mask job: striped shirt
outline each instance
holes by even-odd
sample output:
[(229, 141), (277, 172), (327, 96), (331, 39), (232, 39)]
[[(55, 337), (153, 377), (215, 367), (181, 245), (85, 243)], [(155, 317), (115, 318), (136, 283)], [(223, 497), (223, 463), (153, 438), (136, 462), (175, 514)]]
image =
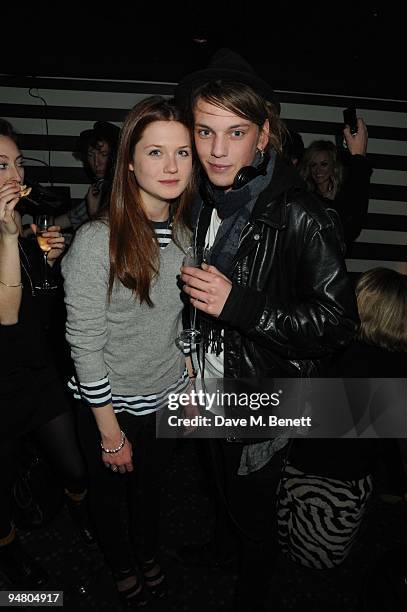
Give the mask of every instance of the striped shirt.
[(169, 244), (171, 240), (172, 228), (172, 223), (170, 223), (168, 218), (168, 220), (163, 222), (153, 222), (153, 224), (156, 235), (160, 248), (165, 248)]
[[(164, 407), (168, 401), (168, 393), (180, 393), (186, 388), (189, 380), (187, 371), (185, 370), (178, 380), (173, 383), (170, 387), (156, 394), (146, 395), (121, 395), (113, 392), (111, 388), (109, 380), (107, 376), (96, 381), (88, 382), (78, 382), (73, 376), (68, 383), (68, 387), (73, 393), (75, 399), (79, 399), (89, 406), (95, 408), (102, 407), (110, 403), (112, 403), (115, 412), (127, 412), (134, 415), (143, 415), (152, 413)], [(160, 249), (164, 249), (171, 241), (171, 224), (168, 220), (163, 222), (152, 222), (155, 230)]]
[(165, 407), (168, 401), (168, 395), (171, 393), (180, 393), (187, 387), (189, 380), (187, 371), (185, 370), (180, 378), (172, 385), (160, 393), (148, 395), (121, 395), (112, 393), (109, 381), (107, 376), (98, 381), (87, 383), (78, 383), (73, 376), (68, 383), (68, 387), (73, 393), (75, 399), (81, 400), (87, 405), (93, 408), (103, 407), (112, 402), (115, 413), (123, 412), (127, 412), (133, 415), (145, 415), (159, 410)]

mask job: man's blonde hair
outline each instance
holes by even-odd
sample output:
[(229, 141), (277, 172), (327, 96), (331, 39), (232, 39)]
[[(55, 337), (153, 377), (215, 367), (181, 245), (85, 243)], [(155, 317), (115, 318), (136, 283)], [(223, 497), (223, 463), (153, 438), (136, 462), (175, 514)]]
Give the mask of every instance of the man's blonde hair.
[(360, 339), (368, 343), (393, 351), (407, 352), (407, 276), (396, 271), (384, 268), (375, 268), (363, 273), (357, 284), (356, 291), (359, 313), (361, 324), (359, 335)]

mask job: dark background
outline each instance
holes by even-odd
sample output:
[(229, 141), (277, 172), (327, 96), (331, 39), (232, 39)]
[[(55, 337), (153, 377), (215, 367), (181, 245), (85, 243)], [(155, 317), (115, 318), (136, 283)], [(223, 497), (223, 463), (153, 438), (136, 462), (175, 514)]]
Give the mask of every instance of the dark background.
[(150, 16), (140, 12), (140, 3), (112, 4), (78, 8), (65, 2), (52, 9), (33, 4), (9, 14), (9, 34), (12, 48), (1, 61), (3, 74), (147, 80), (177, 82), (187, 73), (206, 66), (209, 57), (220, 47), (228, 47), (242, 54), (276, 89), (385, 98), (406, 99), (405, 66), (406, 61), (405, 44), (407, 25), (401, 13), (401, 3), (375, 2), (278, 2), (255, 3), (251, 0), (230, 3), (220, 0), (213, 2), (153, 4)]

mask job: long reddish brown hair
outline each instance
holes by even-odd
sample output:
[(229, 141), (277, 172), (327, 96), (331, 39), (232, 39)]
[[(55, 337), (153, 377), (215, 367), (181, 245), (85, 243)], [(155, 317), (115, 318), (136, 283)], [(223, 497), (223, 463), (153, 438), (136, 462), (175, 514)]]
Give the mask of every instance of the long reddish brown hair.
[[(139, 186), (133, 172), (129, 171), (129, 163), (132, 163), (135, 146), (142, 137), (144, 131), (149, 124), (158, 121), (176, 121), (186, 125), (180, 111), (173, 103), (159, 96), (151, 96), (141, 101), (130, 111), (125, 120), (121, 131), (110, 201), (108, 216), (110, 230), (109, 249), (110, 256), (109, 297), (111, 297), (114, 283), (116, 279), (132, 291), (141, 303), (146, 302), (149, 306), (153, 306), (150, 296), (151, 281), (159, 274), (159, 247), (152, 224), (143, 209)], [(189, 225), (189, 208), (195, 193), (195, 180), (193, 171), (189, 185), (180, 197), (170, 204), (173, 215), (172, 236), (178, 245), (177, 238), (186, 232)]]

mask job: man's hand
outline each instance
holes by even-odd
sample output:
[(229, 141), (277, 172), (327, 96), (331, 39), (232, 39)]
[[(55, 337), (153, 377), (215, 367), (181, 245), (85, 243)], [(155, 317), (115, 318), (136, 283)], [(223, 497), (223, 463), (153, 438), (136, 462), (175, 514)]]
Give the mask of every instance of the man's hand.
[(183, 291), (188, 294), (192, 305), (198, 309), (206, 313), (215, 317), (219, 317), (230, 293), (232, 286), (231, 281), (215, 267), (211, 265), (202, 264), (202, 269), (198, 268), (186, 267), (181, 267), (181, 280), (186, 283), (183, 287)]
[(362, 118), (358, 117), (357, 120), (358, 131), (355, 135), (351, 135), (349, 125), (343, 131), (343, 132), (348, 149), (351, 155), (360, 155), (364, 156), (366, 155), (368, 139), (368, 133), (366, 125)]
[(97, 183), (90, 186), (86, 195), (86, 201), (88, 213), (90, 219), (94, 218), (97, 213), (98, 212), (101, 200), (101, 193), (100, 187)]

